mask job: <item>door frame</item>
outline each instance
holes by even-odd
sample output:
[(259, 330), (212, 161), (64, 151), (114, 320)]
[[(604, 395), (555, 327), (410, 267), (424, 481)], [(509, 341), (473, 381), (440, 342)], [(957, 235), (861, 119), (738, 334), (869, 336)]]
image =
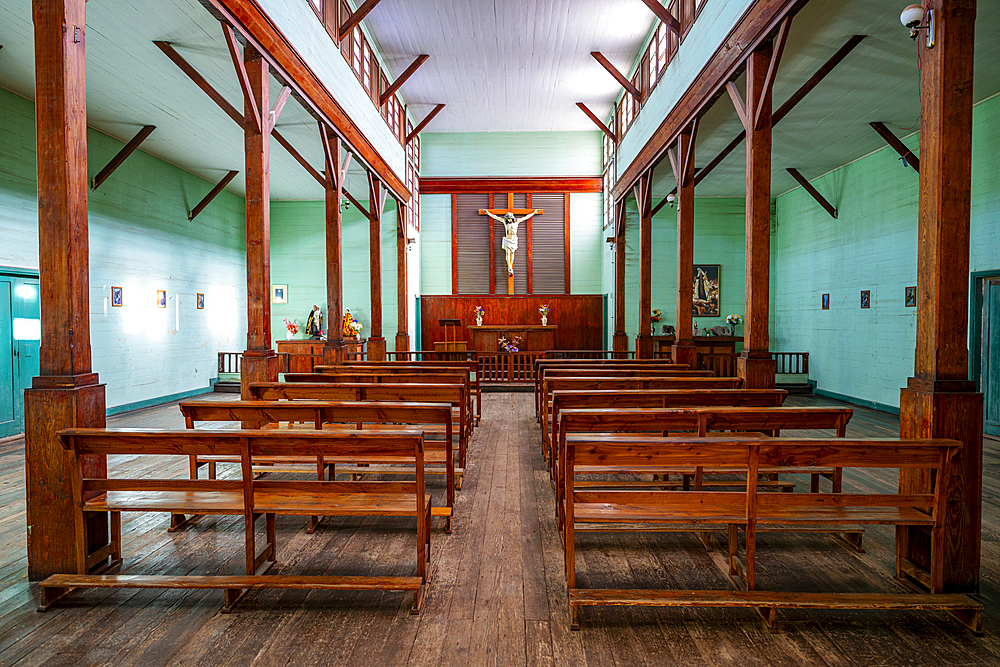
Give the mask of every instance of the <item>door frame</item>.
[(982, 310), (983, 306), (982, 291), (982, 284), (985, 279), (1000, 278), (1000, 269), (970, 272), (970, 296), (969, 329), (969, 379), (975, 381), (978, 393), (984, 389), (980, 386), (981, 376), (982, 344)]
[[(20, 429), (9, 435), (16, 435), (24, 432), (24, 390), (30, 386), (22, 386), (20, 375), (21, 371), (20, 364), (22, 356), (17, 351), (17, 341), (12, 338), (12, 342), (18, 361), (12, 365), (11, 372), (17, 376), (15, 387), (19, 387), (19, 391), (15, 390), (14, 405), (14, 421)], [(39, 270), (17, 267), (0, 266), (0, 277), (11, 280), (13, 285), (18, 279), (22, 280), (39, 281)], [(15, 292), (12, 288), (11, 296), (12, 322), (15, 314), (14, 308), (15, 302)]]

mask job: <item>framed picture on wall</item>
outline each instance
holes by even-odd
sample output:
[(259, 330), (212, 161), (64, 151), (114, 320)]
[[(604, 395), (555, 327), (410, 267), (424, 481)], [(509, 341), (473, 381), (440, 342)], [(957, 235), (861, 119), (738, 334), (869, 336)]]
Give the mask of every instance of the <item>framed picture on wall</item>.
[(693, 303), (692, 312), (693, 316), (708, 317), (720, 317), (721, 287), (721, 265), (693, 265)]
[(287, 303), (287, 293), (288, 285), (272, 285), (272, 303), (285, 304)]
[(870, 308), (870, 290), (863, 290), (860, 294), (860, 306), (862, 309), (866, 309)]
[(916, 295), (916, 286), (905, 287), (905, 292), (904, 307), (915, 307), (917, 298)]
[(196, 309), (204, 309), (204, 303), (205, 295), (202, 293), (196, 293)]
[(821, 301), (821, 309), (828, 310), (830, 306), (830, 295), (827, 293), (822, 294)]
[(166, 308), (166, 302), (167, 298), (166, 295), (166, 290), (156, 290), (157, 298), (156, 296), (157, 304), (157, 308)]
[(122, 287), (112, 286), (111, 289), (111, 303), (112, 307), (122, 307)]

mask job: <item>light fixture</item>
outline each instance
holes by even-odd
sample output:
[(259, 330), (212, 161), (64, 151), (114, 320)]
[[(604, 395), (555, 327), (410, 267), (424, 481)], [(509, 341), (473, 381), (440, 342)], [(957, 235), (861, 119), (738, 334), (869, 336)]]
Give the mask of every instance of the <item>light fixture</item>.
[(904, 8), (900, 15), (900, 21), (902, 25), (910, 29), (910, 38), (916, 40), (920, 30), (927, 30), (926, 43), (926, 48), (932, 48), (934, 44), (935, 27), (934, 10), (926, 10), (919, 4), (911, 4)]
[(676, 202), (676, 198), (675, 194), (672, 193), (667, 195), (666, 200), (668, 204), (671, 208), (674, 208)]

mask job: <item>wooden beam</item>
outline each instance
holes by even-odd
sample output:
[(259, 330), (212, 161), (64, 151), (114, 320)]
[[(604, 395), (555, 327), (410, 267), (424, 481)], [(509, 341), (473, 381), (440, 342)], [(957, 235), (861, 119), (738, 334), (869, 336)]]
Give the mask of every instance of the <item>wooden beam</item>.
[[(786, 16), (782, 22), (772, 47), (772, 54), (764, 85), (767, 90), (772, 90), (776, 75), (778, 69), (792, 19), (792, 16)], [(761, 123), (763, 108), (759, 106), (756, 109), (753, 117), (754, 127), (759, 130)]]
[(339, 35), (340, 40), (343, 40), (350, 31), (356, 26), (373, 10), (380, 0), (365, 0), (362, 5), (355, 10), (340, 26)]
[(610, 130), (605, 123), (600, 120), (585, 104), (581, 102), (575, 103), (613, 142), (618, 142), (615, 133)]
[(666, 149), (675, 143), (679, 134), (694, 118), (702, 115), (723, 91), (727, 82), (736, 79), (745, 66), (747, 55), (773, 36), (786, 16), (795, 15), (809, 0), (758, 0), (752, 4), (725, 38), (719, 41), (720, 45), (660, 123), (629, 165), (620, 170), (618, 179), (613, 189), (613, 196), (616, 201), (628, 195), (635, 181), (662, 159)]
[(396, 249), (397, 309), (397, 330), (395, 340), (395, 351), (400, 352), (409, 350), (408, 317), (407, 264), (407, 256), (406, 219), (407, 209), (397, 201)]
[(324, 363), (337, 365), (343, 362), (342, 315), (343, 311), (342, 226), (342, 209), (341, 202), (342, 188), (344, 180), (343, 176), (350, 161), (349, 152), (344, 167), (341, 166), (341, 141), (324, 123), (320, 122), (319, 127), (321, 142), (324, 150), (325, 172), (328, 178), (325, 190), (325, 241), (327, 310), (326, 339), (323, 350)]
[(638, 254), (639, 272), (639, 329), (636, 342), (636, 358), (652, 358), (653, 352), (651, 333), (651, 251), (651, 229), (652, 225), (651, 198), (652, 172), (648, 172), (637, 181), (633, 192), (637, 202), (639, 225)]
[(253, 121), (258, 132), (264, 131), (261, 115), (262, 109), (249, 102), (253, 99), (249, 77), (240, 47), (232, 27), (226, 23), (222, 23), (223, 31), (227, 45), (248, 110), (247, 112)]
[(380, 361), (385, 359), (385, 342), (382, 329), (382, 277), (381, 254), (381, 219), (386, 198), (386, 192), (381, 183), (375, 175), (368, 172), (369, 191), (370, 271), (370, 287), (371, 333), (368, 340), (368, 360)]
[(321, 185), (325, 184), (325, 177), (311, 165), (305, 159), (277, 130), (273, 130), (271, 136)]
[(679, 21), (671, 14), (667, 8), (660, 4), (659, 0), (643, 0), (644, 3), (674, 34), (680, 37), (681, 33), (681, 27)]
[(139, 146), (156, 128), (151, 125), (145, 125), (136, 134), (102, 170), (91, 180), (91, 189), (96, 190)]
[(694, 121), (687, 131), (681, 133), (678, 139), (676, 160), (680, 168), (675, 174), (678, 186), (676, 244), (677, 242), (675, 315), (676, 335), (672, 351), (673, 363), (687, 364), (692, 368), (697, 368), (697, 350), (693, 338), (693, 308), (694, 216), (694, 197), (693, 158), (698, 124)]
[(628, 347), (628, 341), (625, 326), (626, 311), (625, 276), (626, 255), (625, 238), (625, 201), (614, 203), (614, 213), (615, 217), (614, 226), (615, 235), (614, 262), (614, 332), (612, 341), (614, 353), (621, 358), (625, 358)]
[(379, 106), (384, 105), (387, 101), (430, 56), (427, 54), (420, 54), (380, 96)]
[(596, 50), (590, 53), (616, 80), (631, 95), (636, 99), (641, 99), (641, 93), (631, 81), (626, 77), (602, 54)]
[(873, 122), (869, 124), (901, 157), (905, 165), (912, 166), (914, 170), (919, 173), (920, 169), (920, 159), (886, 126), (881, 122)]
[(418, 124), (405, 138), (405, 143), (408, 143), (421, 132), (446, 105), (443, 102), (435, 106)]
[(749, 127), (748, 111), (747, 106), (744, 102), (734, 81), (729, 81), (726, 85), (726, 89), (732, 101), (745, 132)]
[(830, 215), (835, 219), (839, 216), (837, 210), (796, 168), (786, 168), (786, 170)]
[(188, 216), (189, 222), (201, 213), (211, 202), (233, 179), (239, 172), (238, 170), (230, 170), (210, 191), (190, 212)]
[(274, 106), (268, 115), (268, 119), (267, 132), (270, 133), (272, 132), (291, 92), (290, 87), (284, 86), (279, 94), (278, 98)]

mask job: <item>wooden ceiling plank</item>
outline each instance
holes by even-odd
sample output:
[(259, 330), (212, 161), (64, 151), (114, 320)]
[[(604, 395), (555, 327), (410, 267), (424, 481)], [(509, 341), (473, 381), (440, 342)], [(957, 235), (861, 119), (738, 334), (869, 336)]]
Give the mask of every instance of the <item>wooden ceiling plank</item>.
[(246, 105), (252, 112), (251, 116), (255, 124), (255, 128), (259, 132), (263, 131), (261, 112), (251, 92), (249, 79), (242, 54), (231, 25), (224, 23), (222, 25), (229, 52), (241, 87)]
[(381, 0), (365, 0), (365, 2), (359, 7), (344, 21), (339, 30), (339, 37), (342, 41), (349, 32), (363, 20), (367, 14), (371, 12)]
[(429, 58), (429, 54), (420, 54), (380, 96), (379, 106), (384, 105), (418, 68)]
[(91, 181), (91, 189), (96, 190), (139, 146), (156, 128), (151, 125), (145, 125), (134, 136), (118, 153)]
[(794, 168), (786, 168), (786, 170), (805, 190), (809, 194), (830, 214), (832, 218), (837, 219), (838, 215), (837, 209), (796, 169)]
[(237, 170), (230, 170), (212, 189), (190, 212), (188, 218), (190, 221), (197, 217), (232, 180), (240, 172)]
[(421, 132), (439, 112), (446, 106), (443, 102), (436, 105), (434, 109), (409, 133), (406, 137), (406, 143), (408, 143)]
[(625, 76), (602, 54), (597, 51), (592, 51), (591, 54), (616, 80), (631, 95), (636, 99), (641, 99), (641, 93), (633, 83)]
[(617, 139), (614, 132), (609, 129), (606, 124), (599, 119), (583, 102), (577, 102), (576, 104), (612, 141), (617, 142)]
[(919, 172), (920, 161), (918, 157), (898, 139), (894, 133), (886, 126), (881, 122), (873, 122), (869, 124), (901, 157), (906, 165), (912, 166), (915, 171)]

